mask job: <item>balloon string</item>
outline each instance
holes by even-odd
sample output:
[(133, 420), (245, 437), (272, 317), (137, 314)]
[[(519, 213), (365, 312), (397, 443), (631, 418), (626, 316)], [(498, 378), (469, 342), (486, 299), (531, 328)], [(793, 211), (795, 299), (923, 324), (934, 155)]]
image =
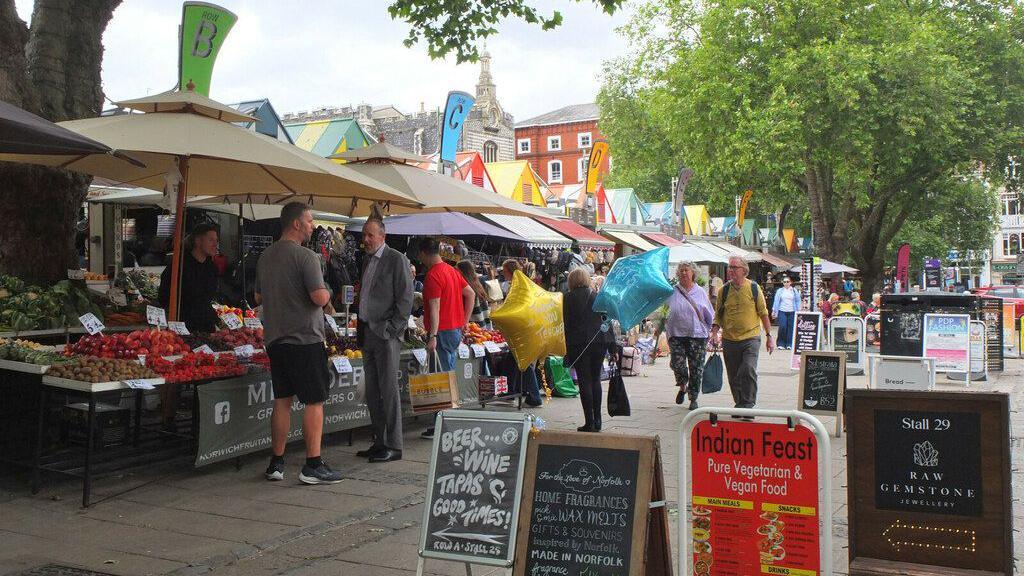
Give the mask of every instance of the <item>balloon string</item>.
[(598, 330), (586, 345), (579, 355), (576, 358), (566, 369), (571, 369), (575, 364), (583, 355), (594, 341), (598, 335), (604, 332), (599, 328)]

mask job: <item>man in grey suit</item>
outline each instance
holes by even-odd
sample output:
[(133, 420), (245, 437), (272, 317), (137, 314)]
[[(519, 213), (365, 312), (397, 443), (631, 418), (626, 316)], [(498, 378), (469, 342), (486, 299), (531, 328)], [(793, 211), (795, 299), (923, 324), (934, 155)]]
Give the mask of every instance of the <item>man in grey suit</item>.
[(398, 380), (400, 345), (411, 311), (413, 295), (409, 260), (404, 255), (385, 245), (385, 226), (381, 220), (371, 218), (363, 225), (363, 243), (366, 251), (360, 288), (358, 311), (358, 331), (363, 353), (366, 387), (366, 401), (370, 414), (374, 442), (369, 449), (358, 452), (357, 456), (369, 458), (369, 462), (389, 462), (401, 459), (403, 447), (401, 401)]

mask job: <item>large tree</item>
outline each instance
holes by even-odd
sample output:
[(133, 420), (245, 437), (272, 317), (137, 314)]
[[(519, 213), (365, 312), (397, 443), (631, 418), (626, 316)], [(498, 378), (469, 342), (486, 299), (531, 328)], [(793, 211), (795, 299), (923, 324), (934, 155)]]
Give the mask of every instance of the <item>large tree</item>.
[[(817, 253), (830, 259), (851, 262), (862, 271), (869, 288), (877, 284), (891, 241), (916, 212), (939, 201), (950, 182), (981, 167), (987, 177), (997, 177), (1006, 155), (1020, 144), (1024, 95), (1021, 11), (1017, 2), (1006, 0), (943, 3), (918, 0), (650, 0), (627, 31), (638, 48), (607, 81), (602, 99), (642, 98), (681, 162), (693, 167), (705, 188), (730, 197), (750, 187), (763, 208), (790, 202), (809, 210)], [(610, 134), (617, 167), (630, 164), (620, 140), (630, 135), (616, 125), (636, 123), (636, 119), (602, 118), (602, 127)], [(642, 78), (624, 82), (616, 74), (642, 74)]]
[[(17, 14), (14, 0), (0, 0), (0, 89), (0, 98), (53, 121), (61, 121), (99, 115), (103, 101), (100, 74), (103, 49), (101, 41), (103, 32), (120, 0), (36, 0), (30, 27)], [(89, 178), (65, 171), (0, 162), (0, 272), (12, 273), (32, 282), (49, 282), (66, 275), (68, 267), (77, 267), (73, 243), (78, 212), (86, 194)]]

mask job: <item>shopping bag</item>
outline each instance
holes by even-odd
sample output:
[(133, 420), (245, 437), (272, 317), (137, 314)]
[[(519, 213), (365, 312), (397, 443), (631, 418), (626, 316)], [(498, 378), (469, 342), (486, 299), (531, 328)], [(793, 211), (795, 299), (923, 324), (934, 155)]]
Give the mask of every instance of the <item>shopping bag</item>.
[(500, 301), (504, 299), (504, 295), (501, 289), (500, 281), (496, 280), (488, 280), (483, 283), (489, 300), (496, 301)]
[(723, 386), (723, 362), (720, 354), (717, 351), (707, 358), (703, 372), (703, 378), (701, 384), (701, 393), (708, 394), (719, 392)]
[(578, 396), (578, 391), (569, 373), (569, 371), (564, 365), (564, 361), (562, 357), (550, 356), (545, 363), (546, 376), (551, 387), (553, 396), (568, 398), (573, 398)]
[(628, 397), (624, 383), (620, 371), (616, 371), (611, 377), (609, 381), (608, 390), (607, 407), (609, 416), (630, 416), (630, 406)]
[[(459, 398), (457, 377), (454, 371), (436, 371), (426, 374), (409, 375), (409, 382), (412, 410), (414, 414), (428, 413), (457, 407)], [(431, 368), (436, 369), (439, 365), (435, 352)]]

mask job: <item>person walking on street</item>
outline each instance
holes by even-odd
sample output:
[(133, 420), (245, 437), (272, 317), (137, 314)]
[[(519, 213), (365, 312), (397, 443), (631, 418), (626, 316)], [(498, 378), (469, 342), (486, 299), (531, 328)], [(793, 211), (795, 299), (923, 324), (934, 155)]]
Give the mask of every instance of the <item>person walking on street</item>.
[(746, 279), (750, 268), (741, 257), (730, 257), (728, 269), (729, 282), (722, 287), (715, 309), (715, 318), (711, 334), (712, 342), (717, 346), (720, 342), (723, 349), (724, 361), (731, 391), (737, 408), (752, 408), (756, 405), (757, 385), (757, 366), (762, 327), (765, 333), (765, 346), (770, 355), (776, 348), (770, 330), (770, 320), (763, 293), (757, 284)]
[(380, 219), (370, 219), (363, 225), (363, 242), (365, 250), (359, 295), (357, 337), (364, 354), (365, 395), (374, 437), (371, 447), (356, 454), (360, 457), (367, 457), (370, 462), (389, 462), (401, 459), (403, 447), (401, 401), (398, 379), (400, 344), (411, 312), (413, 295), (410, 263), (404, 255), (385, 244), (386, 227)]
[[(419, 261), (426, 269), (423, 292), (424, 306), (424, 324), (427, 334), (426, 349), (429, 354), (437, 354), (440, 371), (449, 371), (453, 369), (459, 344), (462, 340), (463, 329), (468, 323), (473, 310), (476, 294), (460, 272), (442, 260), (439, 250), (439, 242), (433, 238), (425, 238), (420, 241), (419, 252)], [(431, 426), (420, 435), (424, 438), (432, 438), (435, 429)]]
[(272, 457), (265, 474), (267, 480), (284, 480), (284, 454), (291, 423), (291, 414), (294, 396), (305, 405), (303, 413), (303, 434), (306, 450), (306, 462), (299, 474), (299, 480), (306, 484), (330, 484), (341, 482), (341, 474), (331, 469), (321, 458), (321, 442), (323, 430), (323, 404), (327, 397), (330, 380), (325, 342), (324, 313), (322, 308), (330, 302), (330, 294), (325, 285), (319, 258), (316, 254), (302, 245), (310, 240), (313, 230), (313, 217), (308, 205), (300, 201), (286, 204), (281, 213), (281, 238), (262, 252), (257, 267), (255, 301), (262, 305), (266, 350), (270, 360), (274, 400), (274, 407), (271, 417)]
[(707, 342), (714, 319), (714, 312), (709, 298), (704, 289), (695, 283), (695, 266), (689, 262), (680, 262), (676, 268), (678, 283), (668, 301), (668, 313), (665, 330), (667, 334), (670, 355), (670, 365), (673, 371), (678, 389), (675, 400), (676, 404), (683, 404), (684, 398), (689, 397), (689, 409), (694, 411), (698, 406), (697, 400), (701, 386)]
[(602, 330), (602, 320), (601, 315), (593, 311), (593, 304), (597, 293), (591, 287), (590, 272), (583, 266), (570, 271), (568, 278), (568, 292), (563, 299), (563, 320), (565, 328), (566, 354), (564, 359), (565, 365), (575, 369), (585, 421), (584, 425), (576, 429), (581, 432), (599, 432), (602, 426), (601, 413), (602, 396), (601, 385), (601, 367), (607, 347)]
[(795, 313), (800, 307), (801, 297), (799, 291), (794, 288), (789, 277), (782, 277), (783, 286), (776, 290), (772, 310), (772, 317), (778, 320), (778, 336), (777, 341), (779, 349), (790, 349), (793, 335), (792, 331)]

